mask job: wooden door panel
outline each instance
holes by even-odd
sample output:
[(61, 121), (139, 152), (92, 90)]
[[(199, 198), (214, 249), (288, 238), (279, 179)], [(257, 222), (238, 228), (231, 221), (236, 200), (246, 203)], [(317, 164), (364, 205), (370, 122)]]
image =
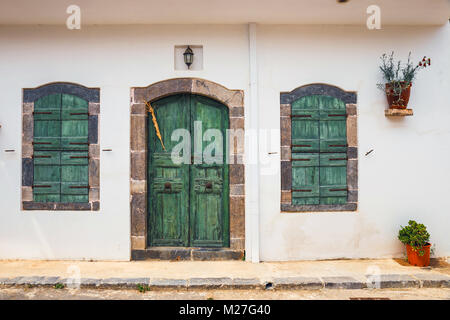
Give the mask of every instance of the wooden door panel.
[(172, 148), (180, 142), (171, 140), (173, 131), (179, 128), (189, 130), (190, 119), (189, 114), (189, 101), (187, 95), (178, 95), (164, 98), (152, 104), (154, 108), (160, 131), (166, 149), (164, 151), (156, 133), (150, 116), (148, 120), (148, 204), (149, 215), (148, 224), (149, 246), (188, 246), (189, 239), (189, 165), (173, 163), (171, 156)]
[[(149, 204), (152, 215), (150, 220), (151, 226), (151, 241), (152, 245), (163, 245), (167, 246), (178, 245), (182, 245), (187, 246), (188, 234), (188, 208), (189, 204), (188, 193), (188, 169), (181, 165), (170, 166), (171, 161), (169, 156), (165, 164), (160, 163), (160, 165), (154, 172), (153, 180), (149, 184), (149, 189), (150, 197)], [(161, 156), (158, 162), (162, 162)]]
[(163, 192), (155, 192), (154, 197), (156, 203), (155, 210), (156, 219), (153, 220), (155, 231), (153, 234), (152, 244), (158, 246), (158, 245), (165, 246), (181, 246), (186, 245), (185, 238), (183, 215), (181, 206), (178, 204), (182, 202), (182, 192), (166, 191), (168, 192), (161, 191)]
[[(228, 169), (226, 162), (226, 146), (225, 141), (220, 139), (226, 136), (226, 130), (229, 126), (227, 108), (214, 100), (201, 96), (191, 95), (191, 134), (194, 130), (195, 122), (200, 122), (203, 136), (192, 136), (192, 146), (202, 146), (193, 152), (196, 159), (202, 159), (202, 163), (195, 162), (191, 167), (190, 180), (191, 184), (190, 199), (190, 240), (191, 246), (210, 247), (224, 247), (229, 246), (229, 212)], [(210, 137), (210, 141), (204, 141), (206, 137)]]
[(222, 228), (224, 216), (223, 190), (224, 190), (222, 174), (223, 169), (222, 166), (208, 166), (204, 168), (202, 165), (193, 165), (191, 169), (193, 173), (193, 187), (191, 201), (191, 246), (198, 246), (223, 247), (223, 228)]
[(191, 246), (222, 247), (223, 243), (222, 225), (223, 225), (222, 219), (223, 213), (221, 192), (205, 192), (201, 193), (199, 192), (195, 194), (195, 199), (193, 199), (194, 207), (191, 211), (193, 215), (191, 218), (192, 230), (193, 232)]

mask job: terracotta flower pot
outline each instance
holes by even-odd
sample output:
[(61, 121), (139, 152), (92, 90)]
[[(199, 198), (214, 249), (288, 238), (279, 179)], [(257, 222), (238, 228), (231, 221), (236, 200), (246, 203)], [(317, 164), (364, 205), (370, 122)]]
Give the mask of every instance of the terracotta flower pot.
[(424, 267), (429, 266), (430, 262), (430, 252), (431, 244), (427, 243), (422, 249), (424, 251), (424, 255), (420, 256), (419, 252), (422, 250), (415, 251), (410, 245), (406, 245), (408, 260), (409, 264), (413, 265), (414, 266)]
[[(406, 109), (409, 101), (410, 95), (410, 89), (412, 84), (407, 85), (406, 82), (399, 82), (394, 85), (393, 83), (386, 83), (385, 85), (386, 89), (385, 90), (390, 110), (391, 109)], [(394, 91), (394, 87), (398, 89)], [(401, 92), (398, 91), (401, 87)]]

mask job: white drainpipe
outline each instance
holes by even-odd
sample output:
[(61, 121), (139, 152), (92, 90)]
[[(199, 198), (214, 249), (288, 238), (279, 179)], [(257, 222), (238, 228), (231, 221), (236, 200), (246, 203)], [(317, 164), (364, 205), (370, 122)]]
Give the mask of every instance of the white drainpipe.
[(250, 229), (247, 233), (250, 237), (247, 247), (247, 260), (256, 263), (260, 262), (259, 253), (260, 236), (259, 223), (259, 210), (260, 206), (259, 193), (259, 176), (260, 172), (259, 165), (259, 123), (258, 100), (258, 82), (257, 49), (257, 28), (256, 23), (249, 23), (248, 27), (249, 45), (249, 80), (250, 84), (249, 88), (250, 104), (247, 114), (249, 121), (249, 129), (256, 133), (254, 140), (249, 142), (249, 153), (257, 155), (257, 162), (245, 165), (249, 171), (248, 176), (249, 180), (248, 189), (248, 206), (250, 222)]

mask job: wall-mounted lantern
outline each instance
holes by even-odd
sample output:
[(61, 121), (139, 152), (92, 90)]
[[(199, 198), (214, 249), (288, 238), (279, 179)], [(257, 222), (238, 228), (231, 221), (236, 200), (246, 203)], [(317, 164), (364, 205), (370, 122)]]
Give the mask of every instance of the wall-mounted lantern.
[(194, 53), (192, 49), (191, 49), (189, 45), (183, 54), (184, 56), (184, 61), (185, 63), (188, 67), (189, 70), (190, 66), (193, 62)]

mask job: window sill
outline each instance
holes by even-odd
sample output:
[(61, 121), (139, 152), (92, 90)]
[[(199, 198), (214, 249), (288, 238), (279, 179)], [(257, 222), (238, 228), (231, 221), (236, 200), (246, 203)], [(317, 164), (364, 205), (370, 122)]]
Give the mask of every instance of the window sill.
[(53, 211), (64, 210), (89, 211), (99, 211), (99, 202), (79, 203), (71, 203), (49, 202), (41, 202), (27, 201), (23, 201), (22, 206), (23, 210), (49, 210)]
[(341, 205), (297, 205), (285, 204), (281, 204), (281, 211), (289, 213), (298, 212), (310, 212), (308, 213), (317, 212), (322, 212), (345, 211), (357, 211), (357, 203), (348, 203)]

